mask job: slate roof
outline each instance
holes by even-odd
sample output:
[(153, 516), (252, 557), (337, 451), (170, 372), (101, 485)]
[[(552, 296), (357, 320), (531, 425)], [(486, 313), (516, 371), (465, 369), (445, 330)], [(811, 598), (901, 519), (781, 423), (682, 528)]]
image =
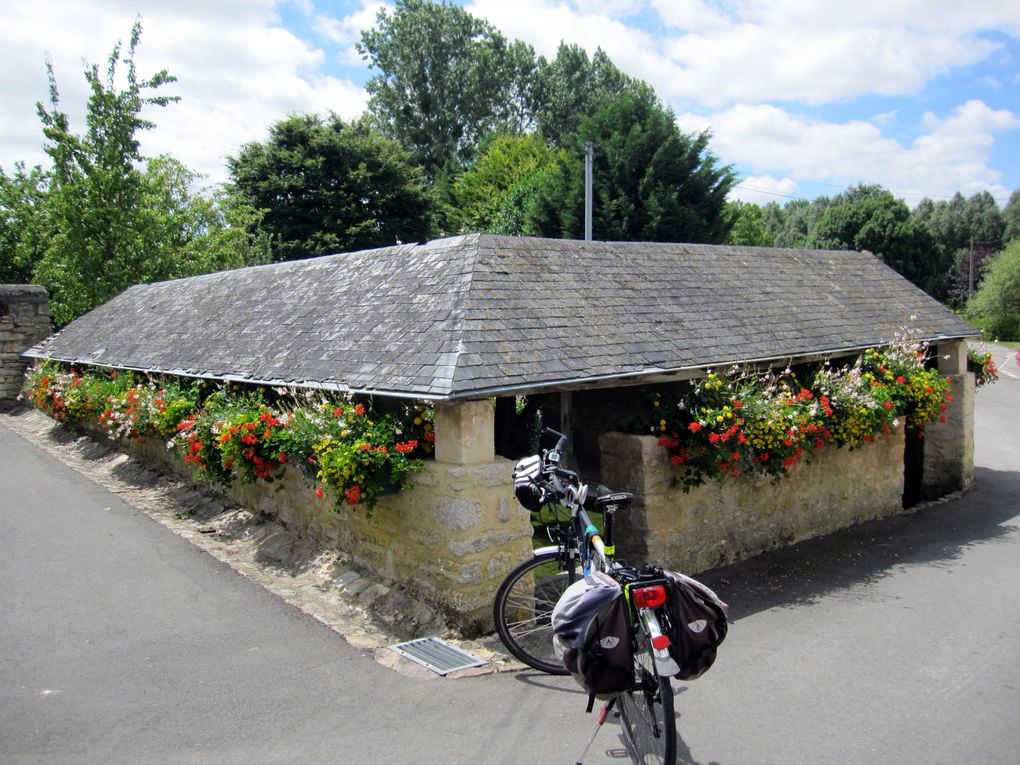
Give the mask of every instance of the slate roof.
[(911, 325), (927, 339), (972, 337), (977, 331), (868, 253), (678, 244), (594, 242), (474, 235), (244, 269), (133, 287), (74, 322), (25, 355), (113, 367), (438, 399), (475, 398), (499, 392), (578, 388), (590, 381), (621, 376), (648, 376), (739, 362), (797, 358), (847, 352), (887, 344), (898, 330)]

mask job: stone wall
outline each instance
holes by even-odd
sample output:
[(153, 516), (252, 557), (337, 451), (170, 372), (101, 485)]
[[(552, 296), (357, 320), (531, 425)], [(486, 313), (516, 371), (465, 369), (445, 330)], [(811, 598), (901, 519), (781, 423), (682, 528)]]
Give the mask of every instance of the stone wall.
[(813, 461), (796, 466), (789, 477), (774, 484), (768, 479), (731, 478), (722, 483), (711, 481), (686, 493), (674, 484), (675, 469), (655, 437), (610, 433), (600, 437), (603, 482), (615, 489), (633, 492), (638, 496), (632, 508), (618, 518), (617, 554), (633, 562), (652, 562), (694, 573), (865, 521), (902, 513), (904, 438), (902, 429), (858, 450), (826, 448)]
[[(493, 629), (491, 611), (494, 592), (510, 568), (530, 555), (532, 530), (529, 513), (516, 502), (512, 489), (512, 462), (499, 459), (475, 465), (460, 465), (431, 461), (413, 478), (415, 487), (395, 495), (381, 497), (370, 518), (362, 506), (330, 512), (331, 500), (316, 498), (314, 484), (292, 466), (284, 466), (282, 479), (270, 484), (261, 482), (234, 486), (226, 492), (230, 498), (279, 522), (304, 537), (348, 555), (351, 562), (395, 584), (440, 611), (467, 636)], [(191, 478), (193, 470), (158, 440), (144, 443), (124, 442), (124, 447), (147, 461)]]
[(51, 335), (51, 324), (48, 293), (43, 287), (32, 285), (20, 285), (0, 284), (0, 406), (13, 403), (20, 392), (27, 363), (19, 354)]
[(973, 481), (974, 449), (974, 410), (976, 387), (974, 374), (967, 372), (966, 344), (962, 341), (949, 341), (937, 345), (938, 370), (950, 380), (953, 399), (945, 411), (946, 422), (937, 421), (927, 425), (924, 430), (924, 462), (922, 478), (922, 497), (932, 499), (969, 488)]

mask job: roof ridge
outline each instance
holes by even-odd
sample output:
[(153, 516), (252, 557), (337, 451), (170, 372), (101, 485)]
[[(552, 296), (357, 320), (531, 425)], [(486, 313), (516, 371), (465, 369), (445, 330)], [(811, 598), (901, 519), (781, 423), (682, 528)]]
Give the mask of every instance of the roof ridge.
[(455, 381), (461, 368), (461, 360), (465, 351), (463, 336), (463, 327), (465, 320), (465, 304), (468, 300), (474, 280), (474, 274), (479, 258), (480, 245), (483, 235), (476, 233), (430, 241), (421, 247), (426, 247), (430, 244), (442, 242), (445, 246), (465, 253), (459, 287), (453, 294), (448, 330), (456, 339), (456, 348), (440, 353), (432, 378), (432, 388), (444, 389), (447, 395), (452, 395)]

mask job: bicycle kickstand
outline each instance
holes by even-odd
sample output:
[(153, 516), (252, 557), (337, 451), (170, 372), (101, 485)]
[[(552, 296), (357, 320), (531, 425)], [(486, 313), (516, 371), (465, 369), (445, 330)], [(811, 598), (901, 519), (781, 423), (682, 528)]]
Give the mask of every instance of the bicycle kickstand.
[(580, 758), (577, 760), (576, 765), (583, 765), (582, 761), (608, 716), (608, 715), (615, 703), (617, 697), (615, 696), (609, 699), (598, 713), (596, 717), (596, 725), (581, 754)]

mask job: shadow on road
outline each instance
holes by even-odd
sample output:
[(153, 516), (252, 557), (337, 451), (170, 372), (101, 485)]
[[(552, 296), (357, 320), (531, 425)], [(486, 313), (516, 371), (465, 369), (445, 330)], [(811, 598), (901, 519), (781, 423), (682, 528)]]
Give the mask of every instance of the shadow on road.
[(973, 488), (960, 498), (926, 505), (904, 515), (868, 523), (761, 555), (756, 558), (700, 573), (697, 577), (713, 588), (731, 605), (730, 618), (735, 620), (764, 610), (808, 605), (842, 589), (865, 586), (880, 580), (893, 568), (915, 564), (934, 564), (955, 559), (968, 547), (997, 539), (1010, 532), (1007, 522), (1020, 515), (1020, 472), (976, 468)]

